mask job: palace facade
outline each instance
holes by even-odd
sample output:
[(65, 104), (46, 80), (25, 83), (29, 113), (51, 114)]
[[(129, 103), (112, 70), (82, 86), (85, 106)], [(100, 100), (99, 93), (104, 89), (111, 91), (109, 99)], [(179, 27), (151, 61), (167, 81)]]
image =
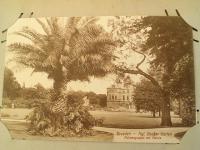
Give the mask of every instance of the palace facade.
[(134, 106), (134, 88), (133, 83), (130, 78), (129, 76), (124, 79), (117, 79), (115, 83), (108, 88), (107, 89), (107, 107), (117, 108), (122, 107), (124, 107), (130, 109), (136, 108)]

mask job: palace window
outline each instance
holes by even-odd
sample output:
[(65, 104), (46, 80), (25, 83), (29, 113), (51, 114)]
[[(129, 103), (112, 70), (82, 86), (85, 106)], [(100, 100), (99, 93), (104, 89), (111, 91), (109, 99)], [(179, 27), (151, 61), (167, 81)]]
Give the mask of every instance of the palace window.
[(125, 95), (123, 95), (123, 100), (125, 100)]
[(111, 94), (109, 94), (109, 100), (112, 100)]
[(112, 95), (112, 100), (114, 100), (114, 95)]

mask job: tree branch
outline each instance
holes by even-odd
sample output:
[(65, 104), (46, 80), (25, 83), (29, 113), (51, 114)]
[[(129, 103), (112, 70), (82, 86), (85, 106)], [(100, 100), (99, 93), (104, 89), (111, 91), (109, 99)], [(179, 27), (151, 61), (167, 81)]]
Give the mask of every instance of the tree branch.
[(117, 70), (122, 71), (124, 73), (136, 74), (136, 75), (138, 74), (143, 76), (152, 82), (152, 84), (159, 88), (161, 91), (162, 89), (162, 88), (158, 82), (157, 82), (155, 78), (154, 78), (150, 75), (146, 73), (142, 70), (139, 68), (141, 64), (145, 61), (146, 57), (146, 55), (139, 51), (135, 50), (133, 46), (132, 45), (131, 43), (131, 47), (133, 51), (142, 55), (143, 55), (143, 59), (136, 65), (136, 69), (134, 70), (124, 67), (122, 68), (123, 67), (118, 67)]
[(117, 70), (122, 72), (125, 73), (133, 74), (138, 75), (138, 74), (143, 76), (152, 82), (152, 84), (156, 86), (157, 88), (158, 86), (161, 91), (162, 88), (156, 80), (155, 78), (154, 78), (150, 75), (141, 70), (142, 69), (137, 68), (137, 70), (134, 70), (123, 67), (124, 68), (120, 67), (117, 67)]
[(135, 50), (135, 48), (132, 43), (133, 42), (129, 42), (132, 50), (137, 53), (143, 55), (143, 59), (136, 65), (136, 68), (139, 69), (140, 65), (145, 61), (146, 57), (147, 56), (143, 53), (139, 51)]
[(162, 89), (162, 88), (158, 82), (157, 82), (155, 78), (154, 78), (150, 75), (146, 73), (140, 69), (138, 68), (139, 73), (137, 74), (139, 74), (150, 80), (154, 86), (155, 85), (157, 88), (158, 86), (161, 91)]

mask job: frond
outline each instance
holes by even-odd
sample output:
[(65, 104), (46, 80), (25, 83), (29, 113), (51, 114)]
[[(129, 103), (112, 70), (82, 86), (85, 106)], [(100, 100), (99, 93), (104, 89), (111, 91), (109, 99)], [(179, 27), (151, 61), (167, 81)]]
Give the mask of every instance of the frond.
[(48, 38), (48, 36), (46, 35), (41, 34), (36, 31), (35, 30), (28, 27), (23, 27), (21, 31), (14, 32), (14, 34), (19, 35), (28, 39), (32, 42), (33, 42), (34, 45), (38, 45), (37, 46), (42, 48), (43, 45), (47, 42)]
[(42, 50), (44, 49), (41, 49), (35, 46), (30, 44), (18, 43), (13, 43), (8, 46), (9, 47), (9, 51), (13, 51), (14, 52), (18, 55), (25, 55), (29, 54), (36, 55), (39, 57), (46, 57), (47, 55), (45, 51)]
[(44, 22), (43, 23), (40, 19), (36, 18), (36, 21), (40, 24), (44, 31), (47, 35), (50, 35), (51, 33), (49, 29)]
[(68, 18), (65, 28), (69, 28), (72, 27), (77, 26), (77, 25), (80, 21), (82, 17), (71, 17), (69, 18)]
[(52, 17), (49, 19), (47, 19), (48, 24), (51, 29), (51, 34), (54, 35), (60, 36), (61, 35), (63, 31), (62, 32), (62, 27), (60, 24), (59, 26), (58, 19), (57, 17)]
[(101, 27), (95, 25), (95, 26), (90, 25), (88, 28), (88, 26), (79, 31), (70, 41), (69, 46), (71, 48), (70, 52), (77, 56), (81, 54), (97, 53), (106, 54), (104, 55), (111, 54), (112, 49), (115, 45), (115, 44), (111, 36), (111, 35), (105, 33)]
[(100, 18), (94, 17), (83, 17), (81, 21), (80, 20), (79, 28), (82, 28), (86, 26), (95, 24), (99, 19)]
[(25, 27), (20, 31), (14, 33), (18, 35), (28, 39), (33, 42), (32, 44), (18, 43), (14, 43), (9, 45), (9, 49), (15, 53), (15, 61), (34, 69), (34, 72), (46, 72), (49, 78), (53, 78), (57, 72), (58, 66), (62, 66), (65, 75), (67, 80), (89, 80), (89, 76), (95, 76), (99, 77), (104, 76), (112, 70), (112, 64), (110, 63), (113, 56), (113, 50), (115, 46), (115, 42), (113, 40), (111, 35), (105, 32), (101, 26), (96, 24), (98, 18), (92, 17), (70, 17), (64, 25), (59, 22), (58, 18), (47, 18), (46, 22), (40, 19), (36, 19), (41, 26), (45, 33), (46, 34), (41, 34), (34, 30), (27, 27)]

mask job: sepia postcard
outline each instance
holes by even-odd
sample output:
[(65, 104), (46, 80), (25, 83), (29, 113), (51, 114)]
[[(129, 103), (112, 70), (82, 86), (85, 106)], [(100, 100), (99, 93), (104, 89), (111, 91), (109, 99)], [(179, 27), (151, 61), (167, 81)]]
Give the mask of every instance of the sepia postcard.
[(3, 99), (1, 113), (1, 121), (7, 128), (10, 134), (13, 139), (41, 140), (93, 141), (103, 142), (158, 143), (179, 143), (186, 132), (196, 124), (194, 73), (193, 40), (192, 29), (181, 17), (175, 16), (87, 16), (83, 17), (57, 17), (35, 18), (22, 18), (17, 20), (17, 22), (8, 29), (6, 46), (7, 48), (4, 72)]

